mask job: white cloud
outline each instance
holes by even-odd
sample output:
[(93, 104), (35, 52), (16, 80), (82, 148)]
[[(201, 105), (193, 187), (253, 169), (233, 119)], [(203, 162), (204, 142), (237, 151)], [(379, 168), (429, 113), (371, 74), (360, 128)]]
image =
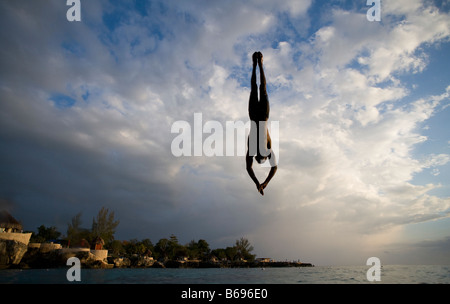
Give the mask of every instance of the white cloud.
[[(415, 159), (413, 152), (416, 145), (428, 139), (419, 133), (421, 123), (432, 117), (440, 102), (448, 98), (447, 93), (401, 106), (400, 100), (407, 98), (409, 93), (397, 78), (398, 73), (420, 73), (427, 63), (425, 54), (419, 48), (426, 43), (434, 43), (449, 35), (448, 16), (433, 10), (421, 10), (413, 2), (407, 10), (396, 11), (392, 6), (386, 13), (392, 14), (408, 13), (406, 19), (401, 23), (370, 24), (363, 15), (337, 10), (332, 16), (332, 24), (320, 29), (312, 41), (301, 45), (302, 52), (298, 65), (301, 69), (297, 70), (292, 60), (294, 47), (287, 42), (280, 43), (279, 49), (269, 52), (270, 58), (276, 62), (266, 67), (271, 68), (271, 76), (281, 88), (289, 88), (304, 95), (287, 95), (280, 89), (271, 100), (279, 103), (274, 105), (282, 126), (281, 140), (282, 154), (281, 163), (286, 162), (280, 177), (283, 181), (275, 185), (284, 189), (283, 193), (276, 192), (282, 199), (277, 202), (277, 207), (287, 211), (283, 215), (291, 228), (283, 231), (288, 237), (301, 243), (308, 238), (331, 242), (335, 234), (317, 236), (316, 228), (348, 233), (348, 226), (372, 239), (379, 233), (386, 235), (405, 224), (431, 220), (448, 216), (449, 200), (426, 194), (439, 186), (433, 185), (422, 186), (410, 184), (414, 176), (433, 163), (438, 166), (448, 163), (448, 155), (432, 155), (426, 160)], [(314, 221), (322, 223), (323, 227), (319, 227), (303, 217), (302, 212), (311, 213), (310, 207), (334, 215), (323, 222), (315, 213)], [(353, 65), (354, 60), (362, 65), (362, 69)], [(299, 217), (287, 220), (288, 213)]]

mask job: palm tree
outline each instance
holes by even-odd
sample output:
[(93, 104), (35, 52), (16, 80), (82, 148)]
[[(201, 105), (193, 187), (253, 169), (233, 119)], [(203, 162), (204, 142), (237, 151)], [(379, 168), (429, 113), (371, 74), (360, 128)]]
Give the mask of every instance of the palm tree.
[(116, 227), (118, 226), (119, 222), (114, 220), (114, 212), (110, 212), (107, 208), (102, 207), (98, 214), (96, 219), (93, 219), (92, 229), (92, 233), (94, 237), (99, 237), (103, 239), (105, 243), (109, 243), (113, 241)]
[(248, 240), (248, 239), (241, 237), (239, 241), (238, 239), (235, 246), (237, 251), (237, 256), (240, 258), (247, 260), (253, 260), (255, 257), (255, 255), (250, 254), (251, 250), (252, 252), (254, 248), (253, 247)]

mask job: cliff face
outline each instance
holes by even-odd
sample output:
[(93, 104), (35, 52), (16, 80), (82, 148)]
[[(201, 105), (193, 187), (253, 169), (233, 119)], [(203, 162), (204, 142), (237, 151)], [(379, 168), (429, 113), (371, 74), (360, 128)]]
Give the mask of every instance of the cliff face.
[(10, 240), (0, 239), (0, 268), (8, 267), (11, 265), (15, 265), (19, 264), (22, 258), (27, 250), (27, 244), (14, 240)]
[(53, 244), (42, 243), (44, 244), (33, 243), (29, 247), (20, 264), (20, 268), (33, 268), (37, 269), (41, 268), (54, 268), (67, 267), (67, 260), (72, 257), (78, 258), (83, 268), (111, 268), (115, 265), (109, 265), (107, 262), (107, 250), (90, 250), (87, 248), (62, 248)]
[(19, 264), (22, 258), (27, 251), (28, 247), (29, 240), (31, 236), (31, 233), (6, 233), (2, 232), (4, 233), (0, 233), (0, 268), (6, 268), (10, 266)]

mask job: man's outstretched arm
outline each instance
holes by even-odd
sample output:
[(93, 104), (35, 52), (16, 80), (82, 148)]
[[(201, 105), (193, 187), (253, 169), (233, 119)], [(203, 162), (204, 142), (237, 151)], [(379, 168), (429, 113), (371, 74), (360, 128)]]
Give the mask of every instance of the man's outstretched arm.
[(272, 167), (271, 168), (271, 169), (265, 181), (261, 184), (263, 190), (264, 189), (265, 189), (270, 181), (273, 177), (275, 174), (277, 170), (277, 166), (276, 165)]
[(246, 159), (246, 168), (249, 175), (254, 182), (259, 192), (263, 195), (264, 195), (262, 186), (259, 182), (255, 175), (252, 167), (253, 161), (253, 157), (247, 154)]
[(269, 156), (269, 160), (271, 167), (271, 169), (266, 179), (261, 185), (262, 189), (265, 189), (270, 181), (274, 176), (277, 170), (277, 162), (275, 154), (274, 155), (273, 150)]

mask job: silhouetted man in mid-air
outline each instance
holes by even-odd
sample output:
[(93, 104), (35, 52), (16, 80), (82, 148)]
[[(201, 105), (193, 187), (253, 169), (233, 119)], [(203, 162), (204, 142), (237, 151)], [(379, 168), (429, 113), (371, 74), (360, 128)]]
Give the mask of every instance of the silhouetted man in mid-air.
[[(251, 90), (248, 107), (251, 124), (250, 133), (248, 139), (248, 148), (246, 158), (246, 168), (249, 175), (256, 185), (258, 191), (264, 196), (264, 190), (277, 171), (277, 166), (276, 157), (271, 146), (271, 141), (267, 126), (270, 109), (268, 97), (266, 89), (266, 81), (263, 68), (263, 56), (261, 52), (255, 52), (252, 57), (253, 61), (253, 68), (251, 80)], [(270, 171), (264, 182), (260, 184), (252, 168), (253, 160), (253, 156), (260, 165), (268, 159), (271, 167)], [(258, 102), (258, 92), (256, 80), (256, 67), (258, 63), (260, 71), (260, 99)]]

